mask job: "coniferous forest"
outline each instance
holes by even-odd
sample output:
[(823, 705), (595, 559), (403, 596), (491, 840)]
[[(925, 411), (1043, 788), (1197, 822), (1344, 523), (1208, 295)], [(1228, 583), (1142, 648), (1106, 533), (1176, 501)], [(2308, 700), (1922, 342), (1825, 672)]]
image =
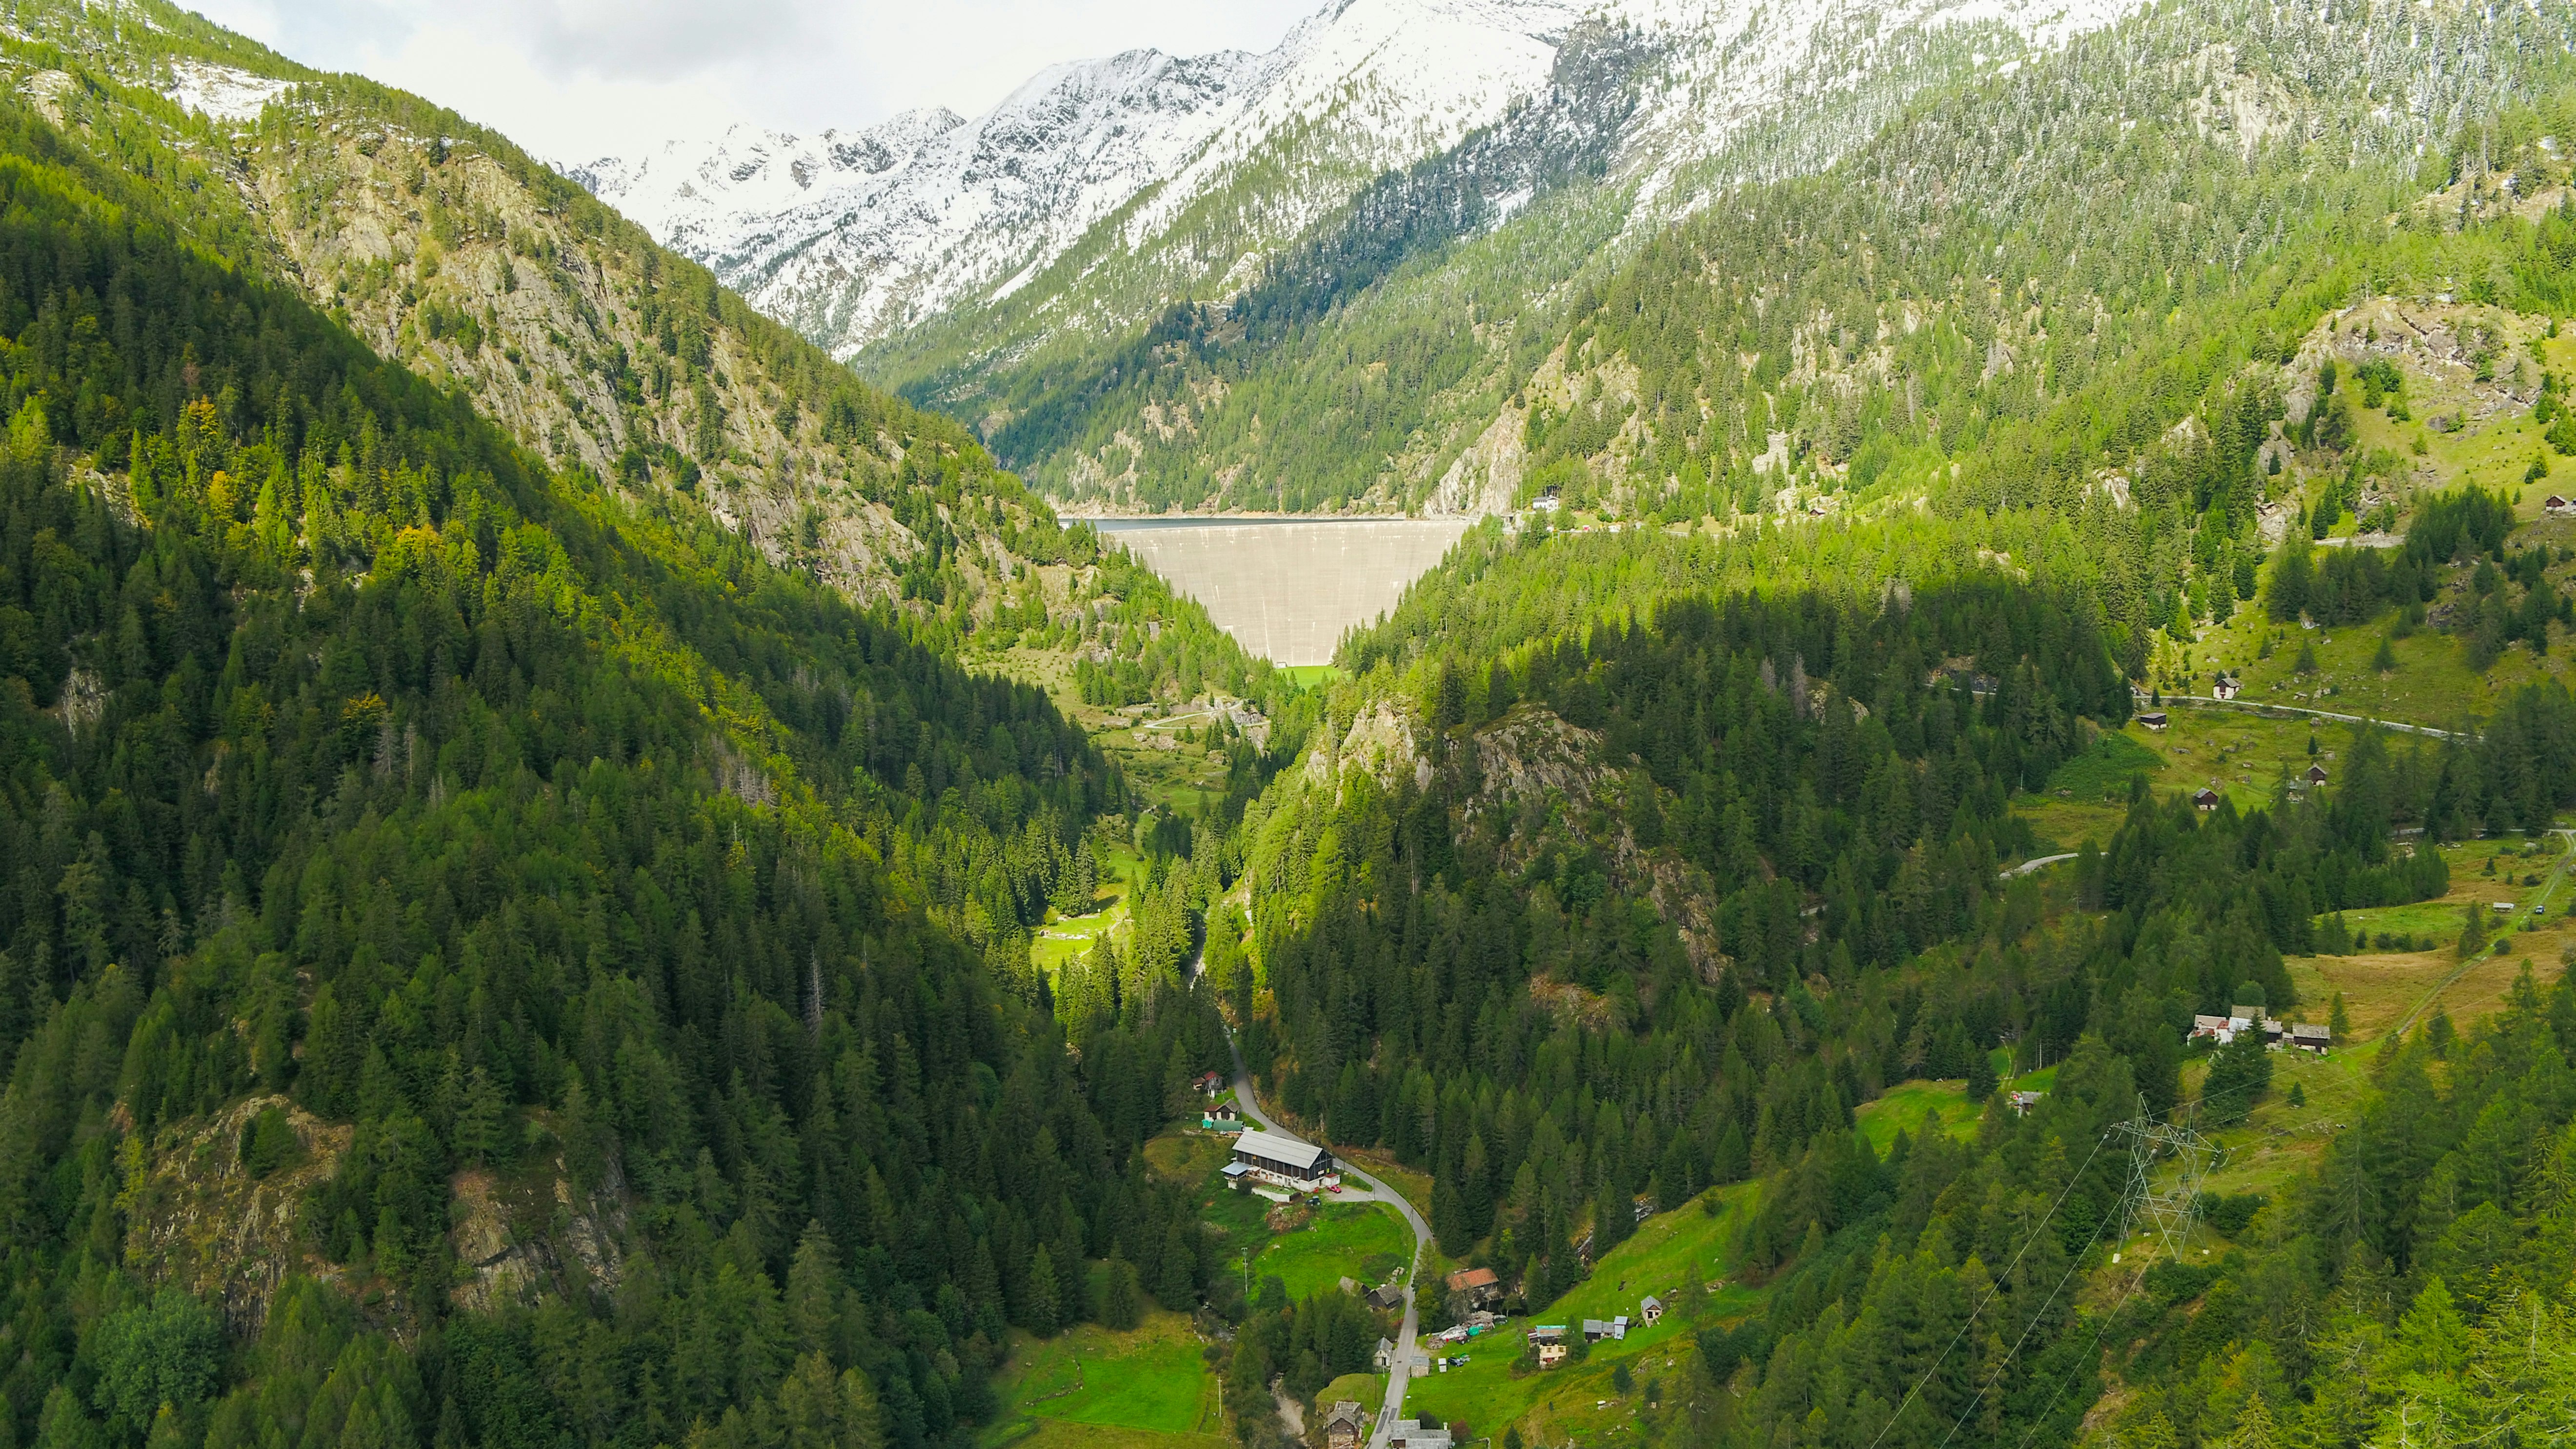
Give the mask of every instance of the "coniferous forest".
[[(975, 362), (949, 350), (1011, 314), (937, 318), (847, 367), (496, 134), (372, 81), (319, 75), (169, 5), (17, 3), (0, 39), (0, 1165), (0, 1449), (1328, 1449), (1335, 1403), (1382, 1449), (1386, 1361), (1438, 1356), (1399, 1398), (1463, 1449), (2342, 1449), (2559, 1443), (2576, 1413), (2576, 688), (2576, 508), (2554, 494), (2576, 446), (2576, 113), (2563, 4), (2407, 15), (2420, 60), (2351, 50), (2384, 6), (2305, 24), (2222, 3), (2159, 7), (1998, 71), (1927, 44), (1825, 143), (1775, 119), (1683, 180), (1714, 202), (1653, 213), (1621, 161), (1667, 57), (1644, 31), (1589, 21), (1564, 40), (1546, 95), (1350, 192), (1220, 299), (1159, 294), (1144, 320)], [(1324, 670), (1276, 668), (1061, 502), (1249, 503), (1439, 502), (1482, 517)], [(1224, 1176), (1234, 1106), (1337, 1153), (1347, 1183), (1257, 1196)], [(275, 86), (247, 117), (184, 103), (203, 66)]]

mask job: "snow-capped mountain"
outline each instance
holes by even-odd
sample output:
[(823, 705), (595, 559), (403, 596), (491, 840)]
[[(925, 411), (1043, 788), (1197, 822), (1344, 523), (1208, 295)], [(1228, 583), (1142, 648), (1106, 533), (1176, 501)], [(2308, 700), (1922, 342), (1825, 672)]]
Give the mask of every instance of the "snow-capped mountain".
[[(1337, 0), (1264, 55), (1230, 52), (1184, 59), (1149, 50), (1048, 68), (973, 122), (944, 111), (914, 112), (861, 132), (800, 138), (738, 128), (708, 142), (676, 142), (645, 158), (603, 158), (574, 176), (679, 251), (701, 258), (752, 301), (843, 355), (922, 316), (967, 299), (1008, 296), (1115, 216), (1115, 243), (1132, 247), (1160, 235), (1193, 204), (1224, 190), (1245, 167), (1274, 163), (1278, 183), (1247, 199), (1254, 212), (1235, 219), (1248, 243), (1289, 234), (1370, 175), (1439, 151), (1544, 84), (1559, 41), (1581, 13), (1569, 0)], [(1240, 257), (1208, 258), (1221, 277)]]
[[(1436, 154), (1549, 88), (1560, 45), (1582, 23), (1624, 25), (1649, 38), (1665, 62), (1643, 85), (1620, 169), (1657, 216), (1673, 211), (1669, 187), (1741, 130), (1799, 101), (1814, 108), (1805, 155), (1770, 163), (1800, 169), (1827, 161), (1857, 113), (1835, 101), (1924, 37), (1965, 26), (1994, 35), (1993, 63), (2114, 20), (2133, 0), (1335, 0), (1264, 55), (1230, 52), (1181, 59), (1149, 49), (1046, 69), (974, 121), (941, 109), (911, 112), (862, 131), (799, 137), (744, 128), (578, 169), (576, 178), (770, 312), (844, 357), (941, 312), (1004, 303), (1080, 252), (1023, 310), (1053, 312), (1037, 330), (1131, 323), (1178, 295), (1225, 295), (1248, 281), (1265, 257), (1376, 176)], [(1061, 310), (1052, 296), (1102, 269), (1138, 274)]]

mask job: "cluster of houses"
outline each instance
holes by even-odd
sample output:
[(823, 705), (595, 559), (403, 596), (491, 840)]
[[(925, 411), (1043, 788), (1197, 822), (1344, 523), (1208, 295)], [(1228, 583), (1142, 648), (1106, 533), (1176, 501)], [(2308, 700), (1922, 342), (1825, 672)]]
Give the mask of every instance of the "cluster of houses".
[[(2292, 798), (2302, 798), (2304, 789), (2325, 785), (2330, 775), (2321, 764), (2312, 764), (2304, 773), (2293, 780)], [(2205, 813), (2214, 812), (2223, 800), (2221, 793), (2214, 787), (2204, 787), (2193, 795), (2193, 802), (2196, 808)]]
[(2264, 1014), (2261, 1008), (2243, 1004), (2232, 1005), (2228, 1015), (2195, 1014), (2188, 1039), (2213, 1041), (2221, 1045), (2231, 1044), (2241, 1033), (2259, 1031), (2266, 1047), (2276, 1049), (2284, 1045), (2322, 1055), (2332, 1045), (2332, 1034), (2328, 1027), (2311, 1023), (2285, 1023)]
[(1240, 1111), (1230, 1100), (1222, 1100), (1227, 1096), (1228, 1084), (1221, 1073), (1207, 1070), (1196, 1079), (1195, 1085), (1208, 1102), (1203, 1109), (1201, 1127), (1207, 1130), (1229, 1133), (1243, 1131), (1244, 1122)]
[[(1640, 1303), (1638, 1320), (1622, 1314), (1608, 1320), (1589, 1318), (1581, 1320), (1578, 1330), (1585, 1343), (1596, 1343), (1606, 1339), (1623, 1340), (1631, 1328), (1653, 1325), (1667, 1312), (1663, 1298), (1649, 1294)], [(1551, 1369), (1564, 1362), (1569, 1350), (1569, 1326), (1562, 1324), (1540, 1324), (1529, 1329), (1528, 1340), (1536, 1349), (1540, 1369)]]

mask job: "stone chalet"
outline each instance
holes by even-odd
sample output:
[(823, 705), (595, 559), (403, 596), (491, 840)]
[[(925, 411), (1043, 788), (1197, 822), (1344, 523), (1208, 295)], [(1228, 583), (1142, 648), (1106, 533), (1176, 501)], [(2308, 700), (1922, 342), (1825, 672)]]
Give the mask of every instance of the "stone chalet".
[(1550, 1369), (1561, 1363), (1567, 1355), (1566, 1325), (1535, 1325), (1528, 1332), (1528, 1341), (1536, 1348), (1539, 1368)]
[(2241, 684), (2237, 679), (2221, 676), (2214, 681), (2212, 689), (2213, 697), (2220, 700), (2234, 700), (2241, 691)]
[[(1339, 1179), (1330, 1150), (1266, 1131), (1246, 1130), (1236, 1139), (1229, 1174), (1255, 1177), (1298, 1188), (1320, 1187)], [(1241, 1174), (1231, 1173), (1234, 1166), (1244, 1169)]]
[(2196, 809), (2204, 813), (2215, 812), (2223, 799), (2215, 789), (2204, 787), (2194, 794), (2192, 802)]
[(1323, 1428), (1325, 1449), (1356, 1449), (1365, 1441), (1368, 1425), (1366, 1410), (1356, 1401), (1343, 1400), (1331, 1404), (1323, 1420)]
[(2140, 713), (2136, 716), (2137, 722), (2147, 730), (2160, 732), (2166, 729), (2169, 723), (2169, 715), (2162, 711)]
[(2568, 516), (2576, 513), (2576, 504), (2561, 496), (2553, 494), (2543, 502), (2544, 513), (2553, 516)]
[(2322, 1055), (2331, 1047), (2332, 1037), (2329, 1027), (2310, 1023), (2293, 1023), (2289, 1029), (2287, 1041), (2291, 1047)]
[(1640, 1317), (1645, 1324), (1651, 1325), (1659, 1321), (1665, 1311), (1665, 1306), (1658, 1296), (1649, 1295), (1642, 1300), (1640, 1306)]

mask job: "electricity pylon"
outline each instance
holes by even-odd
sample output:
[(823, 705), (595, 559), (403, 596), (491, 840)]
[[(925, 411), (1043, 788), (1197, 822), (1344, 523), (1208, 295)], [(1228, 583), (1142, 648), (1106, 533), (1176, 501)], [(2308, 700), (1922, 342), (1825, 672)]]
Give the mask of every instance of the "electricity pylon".
[[(2159, 1122), (2147, 1111), (2142, 1097), (2139, 1116), (2114, 1128), (2130, 1136), (2131, 1162), (2118, 1241), (2125, 1242), (2134, 1233), (2151, 1233), (2167, 1256), (2180, 1260), (2198, 1197), (2222, 1150), (2195, 1131), (2188, 1120), (2173, 1124)], [(2158, 1165), (2171, 1157), (2180, 1167), (2167, 1186), (2157, 1186)]]

